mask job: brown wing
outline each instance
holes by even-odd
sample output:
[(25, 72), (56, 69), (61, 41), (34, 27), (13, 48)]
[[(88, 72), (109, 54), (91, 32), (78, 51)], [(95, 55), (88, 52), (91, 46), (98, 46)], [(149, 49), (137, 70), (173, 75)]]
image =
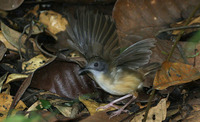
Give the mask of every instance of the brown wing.
[(70, 46), (74, 49), (78, 51), (87, 59), (89, 59), (97, 56), (102, 58), (105, 60), (110, 60), (117, 55), (119, 51), (118, 46), (118, 36), (117, 36), (115, 24), (111, 18), (112, 17), (102, 15), (98, 13), (94, 14), (93, 12), (84, 10), (82, 11), (78, 10), (75, 17), (71, 15), (68, 15), (69, 26), (67, 26), (67, 31), (71, 39), (67, 40)]
[(137, 42), (134, 44), (130, 46), (126, 49), (118, 56), (114, 59), (113, 58), (113, 62), (112, 65), (121, 67), (122, 66), (134, 69), (136, 69), (148, 63), (150, 59), (150, 54), (151, 56), (152, 52), (150, 49), (155, 46), (156, 40), (152, 38), (148, 39), (142, 40), (138, 42)]

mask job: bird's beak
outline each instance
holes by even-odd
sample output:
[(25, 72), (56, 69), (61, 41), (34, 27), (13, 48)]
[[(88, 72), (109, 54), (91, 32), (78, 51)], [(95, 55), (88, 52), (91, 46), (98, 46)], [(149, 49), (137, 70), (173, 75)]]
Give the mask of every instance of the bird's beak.
[(80, 69), (78, 73), (79, 75), (83, 75), (84, 73), (89, 71), (89, 69), (87, 68), (82, 68), (84, 69)]

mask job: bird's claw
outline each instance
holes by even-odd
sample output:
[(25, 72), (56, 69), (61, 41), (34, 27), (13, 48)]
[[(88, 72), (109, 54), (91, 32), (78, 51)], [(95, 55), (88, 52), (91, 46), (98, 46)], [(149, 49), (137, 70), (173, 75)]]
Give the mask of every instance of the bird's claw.
[(112, 107), (116, 109), (120, 109), (119, 108), (111, 103), (107, 104), (108, 105), (98, 107), (96, 110), (103, 109), (104, 109), (104, 110), (109, 108)]
[(116, 116), (120, 115), (123, 111), (125, 113), (129, 112), (129, 110), (119, 109), (116, 111), (112, 112), (109, 118), (110, 119), (115, 116)]
[(119, 109), (119, 108), (112, 103), (110, 103), (104, 106), (101, 106), (96, 109), (98, 111), (100, 109), (107, 109), (111, 107), (115, 107), (114, 108), (119, 110), (112, 112), (109, 118), (113, 118), (112, 117), (120, 115), (122, 112), (126, 113), (130, 111), (128, 110), (124, 110), (124, 108), (123, 107)]

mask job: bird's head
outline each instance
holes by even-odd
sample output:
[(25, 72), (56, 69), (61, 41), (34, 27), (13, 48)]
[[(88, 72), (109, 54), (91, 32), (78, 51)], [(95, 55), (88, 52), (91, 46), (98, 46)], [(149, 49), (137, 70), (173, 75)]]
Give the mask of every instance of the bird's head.
[(86, 67), (80, 70), (79, 69), (79, 74), (83, 74), (85, 72), (90, 72), (94, 75), (97, 75), (99, 73), (106, 73), (108, 70), (108, 66), (107, 62), (104, 61), (104, 60), (97, 58), (93, 58), (95, 59), (90, 60), (86, 66)]

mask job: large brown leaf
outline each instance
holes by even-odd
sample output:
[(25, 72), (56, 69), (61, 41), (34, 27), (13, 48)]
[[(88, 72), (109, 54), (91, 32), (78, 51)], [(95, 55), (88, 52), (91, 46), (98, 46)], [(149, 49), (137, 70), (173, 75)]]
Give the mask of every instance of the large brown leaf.
[(57, 94), (63, 97), (66, 97), (74, 99), (83, 94), (91, 93), (95, 92), (95, 85), (93, 81), (86, 75), (78, 75), (78, 72), (80, 68), (78, 64), (71, 62), (62, 61), (54, 60), (54, 61), (43, 67), (35, 72), (32, 81), (31, 86), (35, 88), (47, 90)]
[[(200, 1), (198, 0), (165, 0), (167, 1), (159, 0), (118, 0), (115, 5), (115, 6), (113, 10), (113, 16), (116, 22), (116, 25), (118, 30), (118, 34), (121, 40), (120, 45), (122, 47), (126, 47), (142, 39), (155, 37), (156, 33), (161, 30), (169, 27), (170, 24), (182, 20), (180, 19), (185, 19), (190, 15), (192, 11), (195, 7)], [(173, 44), (173, 42), (165, 40), (158, 40), (156, 47), (153, 51), (153, 56), (152, 54), (151, 62), (159, 62), (161, 63), (166, 60), (167, 55), (170, 51)], [(177, 49), (176, 49), (171, 59), (174, 61), (178, 60), (182, 62), (182, 58), (179, 53)], [(169, 34), (164, 36), (166, 36), (170, 38)]]
[(115, 6), (113, 10), (113, 16), (116, 22), (117, 27), (120, 35), (124, 38), (128, 36), (132, 36), (131, 40), (137, 41), (146, 38), (153, 37), (157, 31), (158, 31), (169, 26), (169, 24), (174, 23), (183, 18), (187, 18), (190, 14), (191, 12), (200, 1), (198, 0), (164, 0), (166, 1), (160, 0), (118, 0), (115, 5)]
[(17, 8), (22, 4), (24, 0), (0, 0), (1, 4), (0, 5), (0, 9), (3, 10), (12, 10)]

